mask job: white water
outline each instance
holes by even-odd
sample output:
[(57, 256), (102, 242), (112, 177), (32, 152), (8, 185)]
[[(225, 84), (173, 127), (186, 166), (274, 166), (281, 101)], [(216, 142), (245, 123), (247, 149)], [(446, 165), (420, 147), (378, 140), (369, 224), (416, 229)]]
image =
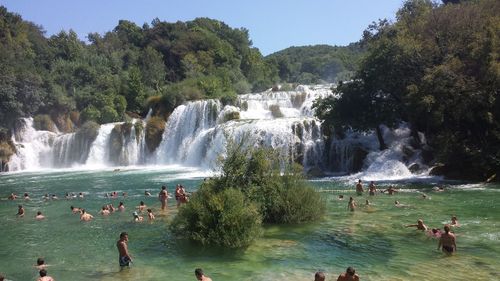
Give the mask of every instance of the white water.
[[(90, 144), (81, 140), (77, 133), (66, 134), (37, 131), (32, 127), (32, 119), (25, 119), (26, 127), (16, 134), (21, 137), (14, 140), (18, 148), (18, 153), (9, 162), (11, 170), (36, 170), (50, 168), (66, 168), (77, 167), (85, 169), (105, 168), (114, 166), (179, 165), (212, 170), (217, 169), (219, 158), (225, 155), (229, 137), (237, 141), (244, 139), (247, 146), (266, 146), (278, 151), (284, 159), (299, 162), (307, 169), (316, 168), (343, 173), (352, 172), (355, 159), (354, 153), (360, 149), (368, 152), (362, 168), (362, 173), (355, 176), (378, 179), (396, 179), (413, 177), (406, 165), (414, 163), (420, 164), (418, 150), (410, 157), (405, 158), (403, 148), (409, 146), (409, 130), (404, 125), (398, 130), (384, 130), (384, 138), (389, 146), (388, 150), (378, 152), (378, 142), (373, 133), (348, 133), (345, 139), (325, 144), (318, 120), (314, 118), (312, 104), (317, 98), (331, 95), (330, 84), (321, 86), (299, 86), (295, 91), (267, 92), (239, 96), (237, 106), (223, 106), (219, 100), (207, 100), (188, 102), (176, 108), (169, 118), (160, 144), (155, 151), (150, 152), (146, 149), (144, 132), (136, 138), (134, 126), (126, 133), (117, 138), (113, 130), (116, 126), (124, 123), (113, 123), (101, 125), (96, 139)], [(142, 121), (133, 119), (132, 124)], [(151, 116), (151, 110), (146, 119)]]

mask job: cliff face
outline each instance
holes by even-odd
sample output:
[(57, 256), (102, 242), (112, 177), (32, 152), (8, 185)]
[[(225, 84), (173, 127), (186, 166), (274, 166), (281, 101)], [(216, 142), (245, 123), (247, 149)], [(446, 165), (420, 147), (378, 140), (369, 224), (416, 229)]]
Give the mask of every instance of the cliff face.
[(11, 141), (10, 134), (4, 131), (0, 131), (0, 172), (7, 171), (9, 170), (8, 166), (8, 162), (11, 156), (16, 153), (16, 149), (14, 143)]

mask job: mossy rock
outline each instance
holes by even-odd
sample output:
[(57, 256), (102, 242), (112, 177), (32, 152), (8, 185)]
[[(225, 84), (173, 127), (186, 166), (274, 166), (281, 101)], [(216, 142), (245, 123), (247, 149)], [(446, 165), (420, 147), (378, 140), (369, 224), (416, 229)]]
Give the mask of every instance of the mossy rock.
[(74, 131), (75, 127), (69, 115), (65, 113), (56, 112), (52, 112), (50, 116), (56, 125), (58, 130), (65, 133), (69, 133)]
[(280, 109), (279, 105), (275, 104), (269, 106), (269, 110), (270, 110), (273, 117), (276, 118), (280, 118), (284, 116)]
[(44, 114), (42, 115), (36, 115), (33, 120), (33, 125), (36, 130), (40, 130), (53, 132), (57, 132), (57, 128), (54, 122), (49, 115)]
[(162, 140), (163, 134), (165, 130), (166, 125), (165, 120), (159, 117), (153, 117), (148, 120), (148, 121), (146, 125), (145, 138), (146, 144), (150, 152), (151, 152), (155, 151), (157, 147), (158, 147)]
[(291, 96), (291, 100), (292, 104), (295, 108), (300, 108), (305, 101), (307, 96), (307, 93), (303, 92), (302, 93), (294, 95)]
[(140, 140), (141, 135), (144, 129), (144, 125), (142, 121), (139, 120), (134, 124), (135, 132), (136, 141), (139, 142)]
[(13, 155), (16, 153), (16, 149), (14, 144), (13, 144), (11, 140), (8, 140), (4, 141), (0, 141), (0, 160), (4, 161), (8, 161), (12, 155)]
[(76, 133), (89, 142), (93, 142), (96, 138), (99, 132), (100, 126), (100, 125), (92, 121), (87, 121)]
[(80, 120), (80, 112), (76, 111), (71, 111), (69, 114), (69, 118), (75, 126), (79, 126), (81, 125)]
[(110, 134), (109, 145), (110, 149), (108, 150), (110, 151), (109, 158), (110, 161), (116, 164), (120, 164), (119, 161), (123, 145), (123, 138), (124, 132), (122, 131), (126, 130), (126, 128), (124, 129), (126, 123), (122, 124), (117, 124), (113, 129)]
[(224, 121), (222, 122), (226, 122), (232, 120), (236, 120), (240, 119), (240, 112), (236, 111), (232, 111), (230, 112), (226, 112), (224, 115)]

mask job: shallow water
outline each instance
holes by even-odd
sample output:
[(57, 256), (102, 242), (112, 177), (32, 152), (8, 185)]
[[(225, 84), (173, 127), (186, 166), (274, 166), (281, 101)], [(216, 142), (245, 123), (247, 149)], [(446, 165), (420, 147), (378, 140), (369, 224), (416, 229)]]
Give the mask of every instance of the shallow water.
[[(188, 191), (194, 191), (202, 180), (198, 171), (180, 168), (169, 169), (105, 171), (71, 171), (8, 174), (0, 176), (0, 271), (13, 281), (36, 280), (37, 273), (33, 266), (38, 257), (44, 257), (49, 266), (47, 272), (57, 280), (100, 280), (104, 281), (127, 280), (195, 280), (193, 273), (195, 268), (202, 267), (213, 280), (312, 280), (315, 271), (324, 270), (328, 280), (334, 280), (348, 266), (354, 266), (363, 280), (500, 280), (500, 269), (498, 261), (500, 254), (500, 215), (498, 202), (500, 187), (496, 185), (446, 183), (446, 192), (434, 192), (432, 180), (422, 183), (395, 183), (402, 189), (394, 195), (355, 196), (360, 208), (354, 212), (347, 211), (348, 196), (354, 196), (352, 180), (338, 179), (315, 180), (311, 182), (325, 198), (328, 208), (326, 218), (320, 222), (297, 226), (266, 226), (263, 236), (247, 249), (235, 251), (200, 247), (172, 237), (168, 230), (168, 224), (177, 211), (174, 200), (169, 200), (169, 210), (161, 214), (156, 196), (162, 184), (167, 184), (171, 193), (176, 182), (184, 184)], [(454, 229), (458, 243), (458, 253), (450, 258), (437, 251), (437, 241), (414, 229), (403, 227), (422, 218), (429, 227), (442, 227), (453, 214), (457, 215), (462, 226)], [(121, 231), (129, 232), (129, 248), (135, 260), (131, 268), (120, 271), (115, 243)], [(141, 200), (155, 211), (157, 218), (155, 222), (133, 223), (131, 214)], [(125, 203), (126, 211), (115, 213), (108, 217), (98, 215), (101, 206), (110, 202), (117, 206), (121, 200)], [(96, 219), (86, 223), (79, 221), (78, 215), (71, 214), (70, 205), (87, 209)], [(10, 201), (5, 199), (12, 191), (20, 195), (27, 191), (33, 200), (26, 202), (22, 200)], [(85, 199), (64, 200), (65, 192), (84, 192)], [(108, 199), (103, 195), (112, 191), (127, 192), (127, 198)], [(16, 218), (18, 204), (24, 205), (27, 215), (23, 218)], [(60, 200), (42, 201), (44, 193), (57, 194)], [(39, 209), (48, 217), (43, 221), (35, 221), (34, 216)], [(394, 206), (395, 199), (408, 206), (400, 209)], [(373, 203), (370, 207), (361, 207), (367, 198)], [(154, 195), (148, 198), (144, 197), (144, 190), (149, 190)], [(394, 183), (377, 182), (382, 188)], [(422, 192), (426, 193), (431, 199), (422, 199)], [(346, 197), (343, 201), (337, 200), (340, 193)]]

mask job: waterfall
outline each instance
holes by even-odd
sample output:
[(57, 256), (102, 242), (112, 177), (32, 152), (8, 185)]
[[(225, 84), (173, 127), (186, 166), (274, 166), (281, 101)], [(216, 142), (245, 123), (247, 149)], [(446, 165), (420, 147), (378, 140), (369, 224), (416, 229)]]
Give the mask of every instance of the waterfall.
[(409, 130), (403, 126), (396, 130), (384, 129), (384, 138), (389, 146), (388, 150), (382, 152), (378, 151), (377, 140), (373, 132), (356, 133), (348, 131), (344, 139), (333, 138), (327, 144), (321, 130), (321, 124), (314, 116), (313, 102), (319, 98), (324, 98), (332, 95), (331, 85), (318, 85), (314, 86), (298, 86), (294, 91), (266, 91), (259, 93), (240, 95), (234, 105), (224, 105), (218, 100), (203, 100), (187, 102), (175, 108), (167, 120), (161, 141), (155, 151), (150, 152), (146, 145), (144, 129), (152, 114), (152, 109), (144, 120), (134, 119), (130, 122), (119, 122), (100, 125), (96, 138), (88, 139), (85, 133), (78, 132), (66, 134), (34, 130), (32, 118), (24, 119), (24, 125), (14, 133), (14, 142), (18, 150), (9, 163), (11, 170), (29, 170), (45, 168), (57, 168), (78, 166), (86, 168), (138, 165), (168, 165), (173, 164), (210, 169), (217, 169), (218, 159), (225, 156), (228, 143), (231, 139), (238, 141), (244, 140), (246, 146), (265, 146), (278, 152), (286, 162), (294, 161), (303, 165), (306, 170), (312, 168), (331, 171), (345, 174), (362, 170), (372, 174), (386, 173), (388, 177), (408, 176), (409, 170), (405, 167), (413, 163), (420, 165), (419, 152), (409, 148)]

